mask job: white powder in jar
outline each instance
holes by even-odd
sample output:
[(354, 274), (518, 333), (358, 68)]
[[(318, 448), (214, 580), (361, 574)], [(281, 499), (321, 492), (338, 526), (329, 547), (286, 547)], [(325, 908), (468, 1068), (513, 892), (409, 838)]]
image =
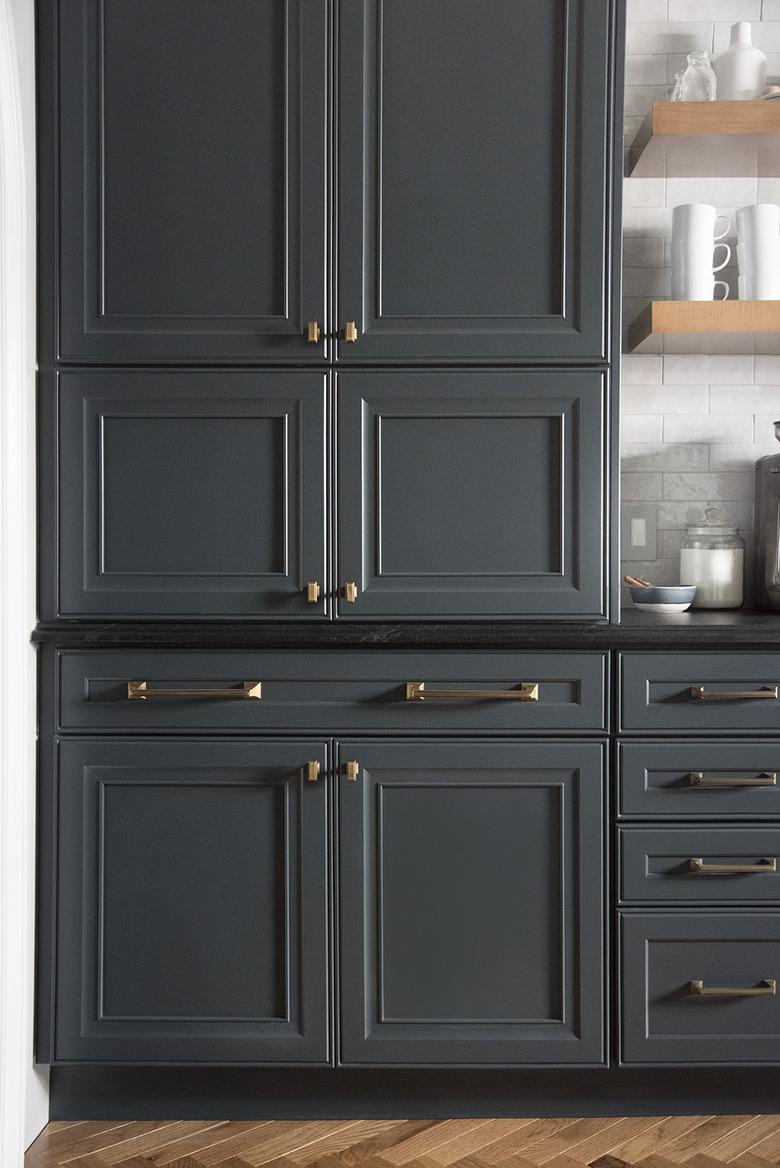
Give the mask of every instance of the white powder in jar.
[(697, 608), (737, 608), (743, 604), (743, 584), (744, 552), (742, 548), (721, 549), (683, 548), (681, 552), (680, 569), (680, 582), (684, 585), (695, 585), (697, 590), (693, 604)]

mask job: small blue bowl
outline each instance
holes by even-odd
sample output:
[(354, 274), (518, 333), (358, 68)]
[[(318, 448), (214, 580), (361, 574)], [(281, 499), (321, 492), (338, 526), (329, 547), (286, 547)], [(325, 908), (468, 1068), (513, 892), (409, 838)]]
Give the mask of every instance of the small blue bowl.
[(677, 613), (684, 612), (689, 609), (694, 599), (696, 591), (696, 586), (660, 586), (644, 587), (630, 586), (630, 594), (635, 607), (642, 611), (665, 613)]

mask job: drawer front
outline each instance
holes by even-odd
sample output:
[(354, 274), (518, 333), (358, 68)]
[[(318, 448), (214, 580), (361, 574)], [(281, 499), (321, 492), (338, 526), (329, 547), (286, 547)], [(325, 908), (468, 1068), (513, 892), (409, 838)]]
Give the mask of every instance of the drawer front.
[(619, 747), (620, 794), (618, 807), (623, 818), (727, 817), (733, 819), (780, 816), (780, 741), (743, 742), (734, 740), (717, 742), (622, 742)]
[(780, 830), (774, 828), (684, 827), (624, 828), (619, 831), (620, 865), (620, 894), (622, 902), (684, 903), (709, 905), (730, 902), (780, 902)]
[(622, 1063), (627, 1064), (686, 1063), (751, 1064), (780, 1062), (780, 998), (776, 992), (780, 974), (780, 912), (681, 913), (621, 914), (622, 979)]
[[(604, 731), (607, 724), (608, 663), (605, 653), (540, 653), (518, 654), (486, 653), (284, 652), (124, 651), (104, 652), (62, 650), (58, 655), (59, 721), (60, 731), (159, 731), (301, 730), (331, 734), (348, 731), (411, 732)], [(147, 684), (128, 700), (129, 682)], [(518, 700), (514, 695), (524, 693), (533, 700)]]
[(626, 653), (621, 655), (620, 680), (620, 724), (624, 731), (698, 732), (767, 731), (780, 733), (780, 654), (776, 653)]

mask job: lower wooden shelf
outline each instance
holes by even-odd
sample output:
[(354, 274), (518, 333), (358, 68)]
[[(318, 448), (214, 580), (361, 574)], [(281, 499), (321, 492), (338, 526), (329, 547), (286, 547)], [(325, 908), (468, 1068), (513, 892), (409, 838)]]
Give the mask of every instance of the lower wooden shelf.
[(716, 333), (732, 333), (747, 334), (780, 332), (780, 300), (747, 301), (743, 300), (705, 301), (656, 300), (651, 302), (629, 328), (629, 352), (641, 351), (651, 337), (666, 334), (689, 334), (694, 344), (690, 351), (707, 352), (706, 348), (695, 349), (695, 338), (702, 337), (702, 345), (706, 344), (706, 335)]

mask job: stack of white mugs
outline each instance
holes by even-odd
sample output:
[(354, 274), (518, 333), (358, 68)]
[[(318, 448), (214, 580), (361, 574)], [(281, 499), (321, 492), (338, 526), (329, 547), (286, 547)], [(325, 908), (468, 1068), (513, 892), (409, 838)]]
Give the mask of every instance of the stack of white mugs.
[[(727, 216), (718, 216), (715, 207), (705, 204), (688, 204), (675, 207), (673, 213), (672, 264), (672, 298), (678, 300), (708, 300), (729, 298), (730, 289), (725, 280), (716, 280), (715, 275), (731, 261), (731, 248), (723, 240), (729, 233), (731, 224)], [(739, 300), (780, 300), (780, 206), (773, 204), (758, 204), (741, 208), (737, 212), (737, 254), (739, 270)]]

